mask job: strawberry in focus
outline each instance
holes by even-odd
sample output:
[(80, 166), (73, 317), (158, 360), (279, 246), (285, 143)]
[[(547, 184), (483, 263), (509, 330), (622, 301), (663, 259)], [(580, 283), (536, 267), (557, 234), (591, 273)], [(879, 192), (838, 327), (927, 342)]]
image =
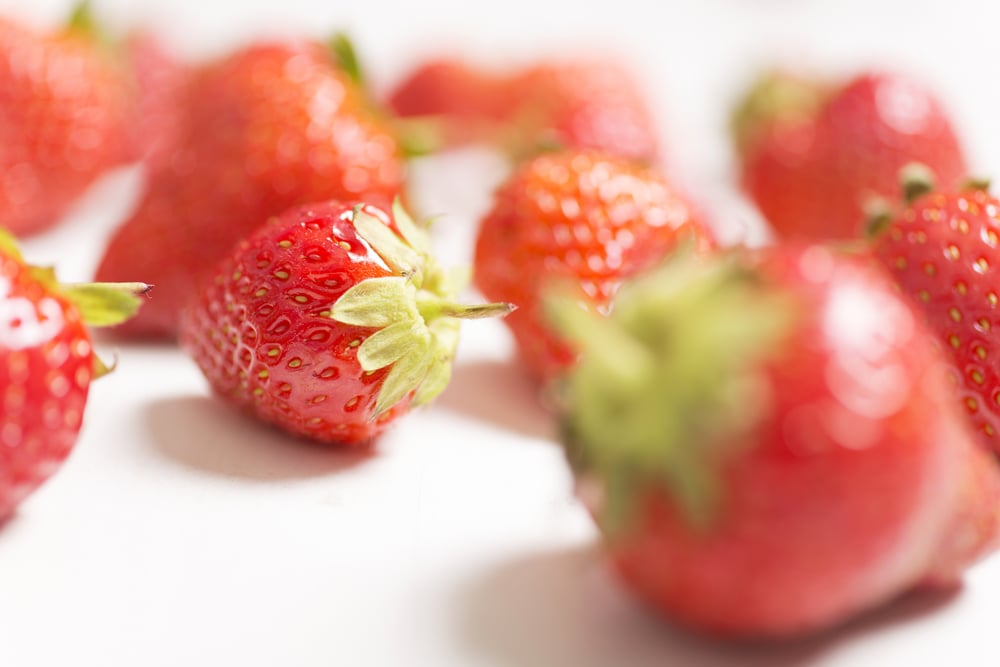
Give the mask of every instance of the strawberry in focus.
[(898, 171), (914, 159), (927, 165), (944, 185), (953, 186), (966, 176), (964, 155), (949, 118), (939, 101), (929, 92), (903, 75), (869, 72), (834, 88), (787, 74), (772, 74), (758, 81), (738, 107), (733, 119), (733, 132), (739, 158), (741, 184), (779, 236), (812, 239), (841, 239), (861, 236), (869, 204), (878, 198), (899, 198)]
[(1000, 359), (998, 355), (1000, 316), (1000, 287), (996, 279), (1000, 265), (1000, 201), (990, 195), (984, 184), (970, 183), (962, 188), (934, 189), (929, 172), (919, 165), (909, 165), (902, 173), (903, 188), (910, 203), (873, 220), (873, 252), (925, 316), (930, 327), (939, 337), (953, 364), (953, 373), (962, 404), (986, 447), (1000, 453)]
[(540, 305), (545, 284), (556, 279), (573, 280), (596, 309), (605, 309), (621, 281), (656, 264), (688, 236), (701, 251), (714, 246), (711, 233), (683, 196), (656, 171), (632, 164), (624, 159), (593, 151), (566, 151), (539, 156), (521, 165), (496, 192), (493, 206), (481, 222), (475, 246), (474, 281), (488, 299), (514, 303), (519, 308), (505, 320), (514, 334), (521, 357), (533, 374), (547, 380), (571, 364), (576, 355), (547, 325)]
[(42, 34), (7, 19), (0, 19), (0, 222), (13, 233), (21, 235), (39, 232), (56, 223), (103, 172), (129, 159), (129, 125), (132, 101), (130, 77), (103, 42), (84, 3), (65, 28)]
[(139, 306), (137, 295), (148, 290), (148, 286), (140, 284), (59, 286), (51, 270), (25, 264), (12, 238), (0, 231), (0, 399), (4, 402), (0, 419), (0, 521), (9, 516), (24, 498), (54, 473), (73, 448), (81, 426), (91, 380), (107, 370), (95, 355), (87, 326), (111, 326), (132, 315)]
[(368, 101), (366, 94), (339, 65), (333, 50), (315, 43), (255, 44), (196, 70), (181, 91), (187, 104), (175, 142), (168, 141), (151, 172), (149, 187), (137, 210), (113, 237), (97, 271), (98, 280), (112, 281), (140, 273), (157, 286), (157, 298), (121, 331), (132, 336), (174, 337), (179, 312), (195, 294), (207, 272), (262, 221), (295, 205), (334, 198), (359, 199), (388, 205), (402, 188), (404, 165), (394, 131)]
[(566, 385), (563, 432), (581, 494), (596, 517), (615, 567), (632, 591), (675, 620), (713, 634), (738, 637), (785, 637), (817, 631), (843, 622), (914, 587), (948, 582), (997, 546), (998, 507), (969, 501), (968, 492), (995, 499), (1000, 491), (1000, 470), (982, 464), (982, 453), (953, 403), (943, 363), (933, 340), (887, 278), (865, 257), (839, 257), (819, 246), (782, 246), (720, 255), (708, 260), (680, 259), (621, 288), (609, 317), (598, 318), (564, 295), (547, 300), (549, 314), (582, 351)]
[(238, 245), (232, 255), (222, 261), (192, 307), (183, 312), (180, 343), (198, 364), (216, 393), (259, 418), (293, 434), (319, 441), (353, 445), (368, 443), (412, 406), (427, 403), (447, 386), (459, 331), (459, 319), (501, 315), (510, 311), (506, 303), (467, 307), (454, 301), (458, 287), (430, 255), (428, 239), (397, 203), (391, 216), (376, 206), (330, 202), (295, 208), (271, 220)]
[(648, 106), (635, 81), (621, 65), (606, 61), (573, 61), (547, 62), (505, 72), (495, 72), (467, 64), (457, 59), (442, 59), (424, 63), (404, 79), (387, 98), (387, 105), (402, 117), (436, 117), (440, 124), (441, 140), (445, 146), (478, 141), (495, 145), (515, 157), (522, 158), (553, 147), (591, 149), (646, 163), (654, 163), (659, 156), (659, 137)]

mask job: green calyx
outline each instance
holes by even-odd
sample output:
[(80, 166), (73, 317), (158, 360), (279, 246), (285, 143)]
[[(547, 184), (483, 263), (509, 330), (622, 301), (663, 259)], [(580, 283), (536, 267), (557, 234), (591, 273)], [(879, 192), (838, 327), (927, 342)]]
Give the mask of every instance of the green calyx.
[(353, 221), (357, 232), (385, 262), (396, 275), (363, 280), (343, 294), (332, 307), (332, 318), (344, 324), (377, 329), (358, 347), (357, 356), (361, 368), (368, 372), (391, 366), (376, 399), (375, 416), (379, 415), (413, 392), (412, 404), (419, 405), (429, 402), (447, 386), (451, 375), (451, 364), (458, 342), (459, 320), (504, 315), (513, 310), (509, 303), (466, 305), (457, 302), (456, 297), (462, 285), (455, 275), (442, 270), (431, 255), (429, 239), (397, 201), (393, 207), (393, 216), (399, 233), (359, 207), (355, 209)]
[(582, 475), (599, 481), (605, 493), (600, 519), (612, 535), (627, 527), (639, 497), (649, 490), (664, 490), (678, 505), (695, 528), (709, 527), (721, 500), (720, 466), (755, 425), (761, 407), (759, 361), (775, 349), (789, 326), (795, 310), (788, 295), (766, 289), (758, 275), (734, 254), (704, 261), (686, 253), (623, 288), (615, 300), (611, 314), (607, 318), (585, 308), (566, 289), (554, 291), (546, 301), (546, 310), (558, 330), (581, 351), (579, 361), (569, 374), (565, 383), (564, 439), (571, 462)]
[(740, 153), (745, 153), (753, 144), (764, 129), (774, 123), (796, 121), (813, 117), (827, 97), (827, 88), (815, 82), (780, 71), (773, 71), (765, 74), (756, 80), (735, 108), (730, 118), (730, 131), (735, 145)]
[(328, 48), (339, 68), (360, 88), (365, 88), (365, 79), (361, 65), (352, 41), (345, 33), (336, 33), (327, 42)]

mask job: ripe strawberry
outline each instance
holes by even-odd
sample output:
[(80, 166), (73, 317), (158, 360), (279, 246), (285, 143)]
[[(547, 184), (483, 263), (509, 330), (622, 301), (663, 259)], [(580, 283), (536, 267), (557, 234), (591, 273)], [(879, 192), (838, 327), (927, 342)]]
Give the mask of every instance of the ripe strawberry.
[[(780, 246), (702, 261), (675, 262), (621, 289), (609, 318), (595, 317), (565, 298), (549, 302), (550, 312), (562, 331), (576, 340), (583, 353), (568, 379), (564, 425), (568, 455), (605, 538), (614, 565), (633, 591), (674, 619), (712, 633), (743, 637), (795, 635), (834, 625), (939, 575), (951, 576), (996, 546), (996, 508), (971, 508), (962, 494), (972, 469), (992, 498), (1000, 491), (1000, 472), (974, 460), (982, 454), (949, 399), (950, 391), (934, 342), (888, 280), (864, 258), (838, 257), (820, 246)], [(978, 528), (980, 509), (991, 512), (994, 535), (969, 551), (957, 543), (958, 534)]]
[(475, 283), (488, 299), (513, 302), (520, 309), (505, 320), (512, 330), (524, 362), (540, 378), (549, 378), (573, 362), (575, 354), (545, 323), (540, 300), (545, 283), (555, 278), (566, 278), (578, 283), (594, 306), (604, 310), (622, 280), (659, 262), (688, 234), (703, 250), (712, 246), (711, 234), (684, 198), (657, 172), (593, 151), (568, 151), (555, 154), (544, 154), (521, 165), (497, 191), (492, 209), (482, 220), (475, 247)]
[(767, 76), (755, 86), (734, 115), (734, 132), (739, 153), (742, 185), (780, 236), (821, 239), (857, 237), (861, 234), (867, 205), (876, 197), (899, 197), (898, 169), (914, 159), (926, 163), (944, 184), (955, 185), (966, 173), (965, 160), (949, 119), (938, 101), (927, 91), (903, 76), (886, 74), (864, 74), (835, 89), (785, 75)]
[(386, 106), (402, 117), (441, 117), (444, 136), (439, 139), (446, 145), (452, 145), (478, 141), (493, 141), (502, 124), (513, 114), (515, 103), (507, 93), (507, 79), (502, 75), (468, 65), (457, 59), (440, 59), (424, 63), (412, 72), (391, 92), (386, 101)]
[(624, 68), (613, 63), (601, 61), (546, 63), (530, 68), (516, 75), (510, 85), (513, 96), (518, 102), (512, 130), (514, 149), (522, 154), (536, 151), (539, 145), (599, 150), (621, 157), (649, 164), (655, 163), (659, 155), (658, 133), (647, 105), (636, 83)]
[(189, 90), (194, 79), (195, 69), (178, 59), (151, 32), (138, 32), (131, 35), (125, 45), (135, 87), (135, 96), (132, 124), (133, 153), (143, 161), (148, 173), (169, 167), (169, 162), (177, 152), (183, 139), (184, 116), (189, 104), (188, 98)]
[(523, 157), (548, 147), (595, 149), (643, 162), (654, 162), (658, 155), (658, 135), (647, 105), (634, 81), (621, 65), (603, 61), (573, 61), (544, 63), (504, 73), (474, 67), (457, 60), (436, 60), (421, 65), (397, 86), (388, 98), (387, 105), (402, 117), (435, 116), (441, 120), (441, 140), (446, 146), (478, 141), (495, 144), (517, 157)]
[(948, 189), (932, 192), (926, 174), (916, 166), (904, 171), (907, 192), (913, 202), (900, 211), (876, 222), (881, 229), (873, 240), (874, 253), (893, 275), (900, 286), (922, 309), (932, 330), (939, 336), (953, 363), (953, 372), (960, 398), (982, 441), (989, 448), (1000, 453), (1000, 360), (996, 354), (1000, 340), (997, 335), (1000, 325), (1000, 290), (996, 283), (997, 268), (1000, 264), (1000, 201), (993, 197), (980, 185), (973, 185), (968, 189)]
[(370, 441), (411, 406), (428, 402), (447, 385), (459, 330), (458, 319), (507, 313), (508, 305), (462, 306), (454, 301), (456, 287), (430, 256), (427, 239), (397, 204), (391, 217), (376, 206), (330, 202), (295, 208), (271, 220), (245, 240), (213, 272), (214, 277), (182, 319), (180, 341), (205, 374), (215, 392), (263, 420), (298, 435), (325, 442), (359, 445)]
[(402, 187), (403, 164), (396, 138), (353, 80), (335, 64), (331, 50), (311, 43), (253, 45), (196, 71), (184, 97), (188, 102), (177, 150), (165, 161), (166, 168), (153, 170), (149, 189), (137, 210), (112, 239), (97, 273), (100, 280), (116, 280), (140, 273), (159, 286), (156, 299), (122, 330), (129, 335), (175, 336), (178, 312), (194, 295), (203, 277), (236, 243), (265, 219), (294, 205), (333, 198), (360, 199), (388, 205)]
[(7, 19), (0, 19), (0, 221), (15, 234), (35, 233), (55, 223), (102, 172), (125, 161), (128, 157), (128, 127), (131, 93), (128, 75), (102, 43), (84, 7), (65, 28), (43, 35)]
[(142, 292), (149, 288), (144, 285), (95, 286), (58, 286), (51, 270), (35, 268), (25, 264), (11, 238), (3, 231), (0, 235), (0, 398), (4, 407), (0, 419), (0, 521), (10, 515), (22, 499), (53, 474), (74, 446), (81, 424), (90, 384), (95, 374), (107, 370), (94, 355), (90, 336), (85, 325), (101, 326), (115, 324), (134, 312), (140, 303), (131, 291)]

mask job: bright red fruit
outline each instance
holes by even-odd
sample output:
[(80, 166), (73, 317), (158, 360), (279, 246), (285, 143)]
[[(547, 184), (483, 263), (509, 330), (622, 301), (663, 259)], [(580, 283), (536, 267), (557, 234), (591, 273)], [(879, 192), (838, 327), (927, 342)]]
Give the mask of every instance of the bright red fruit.
[(256, 44), (195, 71), (183, 97), (188, 101), (175, 151), (163, 160), (165, 168), (153, 169), (148, 190), (138, 209), (113, 238), (97, 272), (99, 280), (117, 280), (137, 274), (158, 286), (156, 299), (122, 330), (130, 335), (175, 336), (179, 311), (192, 298), (208, 270), (263, 220), (294, 205), (334, 198), (361, 199), (388, 205), (401, 189), (404, 167), (398, 144), (391, 128), (371, 106), (365, 94), (337, 64), (331, 50), (314, 43)]
[(0, 399), (3, 409), (0, 419), (0, 521), (11, 514), (22, 499), (54, 473), (73, 448), (81, 425), (89, 389), (95, 370), (103, 368), (95, 358), (87, 325), (111, 325), (130, 315), (139, 305), (136, 297), (128, 293), (128, 289), (145, 290), (144, 285), (122, 286), (126, 289), (91, 286), (62, 287), (57, 284), (51, 270), (35, 268), (25, 264), (9, 236), (4, 231), (0, 236)]
[(39, 33), (8, 20), (0, 19), (0, 223), (16, 234), (35, 233), (57, 222), (102, 172), (129, 159), (129, 127), (132, 93), (128, 74), (101, 42), (86, 13), (79, 13), (68, 27), (51, 33)]
[(742, 185), (779, 236), (823, 239), (860, 237), (869, 204), (877, 197), (899, 198), (898, 173), (906, 163), (917, 160), (931, 167), (941, 182), (953, 187), (966, 175), (965, 159), (948, 116), (934, 95), (904, 76), (888, 74), (864, 74), (835, 89), (785, 75), (771, 75), (757, 84), (741, 105), (733, 120), (739, 154)]
[(844, 621), (919, 584), (949, 580), (997, 546), (997, 508), (970, 502), (967, 491), (988, 499), (1000, 494), (1000, 471), (982, 464), (982, 453), (954, 405), (942, 357), (917, 316), (868, 257), (840, 257), (819, 246), (779, 247), (725, 254), (708, 260), (677, 261), (622, 288), (608, 318), (595, 317), (564, 298), (548, 302), (553, 318), (583, 351), (566, 384), (564, 430), (566, 447), (583, 495), (596, 515), (614, 565), (634, 592), (674, 619), (715, 634), (748, 637), (779, 637), (815, 631)]
[(493, 207), (482, 220), (475, 247), (475, 283), (489, 299), (512, 302), (519, 308), (505, 320), (514, 334), (521, 356), (531, 370), (542, 378), (549, 378), (573, 362), (575, 354), (546, 324), (541, 308), (542, 293), (550, 282), (567, 279), (578, 285), (595, 308), (604, 309), (623, 280), (659, 262), (687, 237), (702, 250), (713, 246), (710, 232), (683, 196), (657, 172), (600, 152), (568, 151), (539, 156), (521, 165), (496, 193)]
[(873, 240), (874, 252), (893, 275), (905, 293), (913, 298), (942, 342), (953, 363), (953, 370), (961, 401), (986, 446), (1000, 453), (1000, 327), (1000, 286), (997, 282), (1000, 266), (1000, 202), (981, 187), (920, 193), (912, 188), (916, 183), (911, 183), (911, 194), (917, 196), (914, 202), (884, 221), (885, 228)]
[(426, 237), (397, 204), (391, 217), (376, 206), (332, 202), (295, 208), (271, 220), (238, 245), (232, 255), (221, 262), (194, 304), (183, 315), (180, 341), (201, 368), (216, 393), (258, 417), (293, 434), (325, 442), (360, 444), (369, 442), (412, 405), (428, 402), (447, 385), (459, 330), (457, 319), (507, 313), (507, 305), (463, 306), (454, 302), (456, 287), (430, 256)]
[(457, 60), (437, 60), (419, 66), (388, 97), (388, 105), (401, 116), (434, 116), (440, 119), (444, 144), (459, 144), (471, 141), (492, 143), (520, 158), (550, 147), (593, 149), (648, 163), (654, 162), (659, 156), (659, 136), (647, 104), (634, 80), (622, 66), (604, 61), (580, 61), (548, 62), (508, 72), (495, 72), (469, 65)]

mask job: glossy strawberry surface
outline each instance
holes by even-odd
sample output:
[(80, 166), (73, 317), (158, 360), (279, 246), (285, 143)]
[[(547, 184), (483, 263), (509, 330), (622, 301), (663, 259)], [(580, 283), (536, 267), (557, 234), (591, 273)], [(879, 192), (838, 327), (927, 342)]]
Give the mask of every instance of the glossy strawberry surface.
[(96, 36), (76, 27), (48, 33), (38, 33), (7, 19), (0, 19), (0, 222), (17, 235), (36, 232), (56, 223), (101, 173), (128, 159), (131, 88), (125, 69), (119, 65)]
[(923, 312), (952, 361), (954, 378), (964, 410), (970, 417), (982, 441), (994, 451), (1000, 451), (1000, 353), (998, 349), (1000, 320), (1000, 287), (996, 279), (1000, 265), (1000, 202), (983, 189), (959, 192), (935, 192), (921, 197), (895, 217), (873, 242), (876, 255)]
[[(600, 523), (613, 561), (626, 583), (641, 597), (676, 620), (715, 634), (750, 637), (797, 635), (836, 625), (937, 576), (956, 577), (972, 562), (993, 550), (997, 542), (997, 508), (969, 502), (969, 493), (994, 499), (1000, 487), (1000, 474), (994, 465), (983, 465), (982, 454), (953, 403), (942, 357), (918, 317), (868, 258), (843, 258), (816, 246), (765, 249), (702, 282), (655, 284), (644, 292), (622, 290), (610, 317), (644, 352), (638, 356), (627, 347), (586, 348), (570, 380), (567, 450)], [(645, 355), (650, 358), (637, 368), (611, 369)], [(689, 305), (682, 311), (670, 306), (672, 296)]]
[(867, 207), (877, 196), (896, 201), (901, 195), (898, 179), (899, 170), (912, 160), (926, 164), (942, 184), (953, 186), (966, 177), (967, 170), (963, 153), (952, 124), (940, 102), (924, 88), (902, 75), (874, 73), (859, 76), (826, 95), (817, 108), (806, 113), (776, 114), (773, 119), (759, 121), (741, 151), (741, 183), (779, 236), (818, 239), (854, 238), (861, 235)]
[[(342, 325), (330, 319), (332, 306), (348, 289), (365, 279), (393, 275), (382, 259), (357, 234), (351, 222), (352, 207), (333, 203), (301, 207), (272, 220), (242, 243), (214, 271), (204, 291), (183, 319), (181, 342), (205, 374), (216, 393), (259, 418), (300, 436), (321, 441), (351, 444), (366, 443), (383, 430), (390, 421), (406, 411), (408, 399), (375, 419), (375, 398), (388, 369), (366, 373), (357, 361), (358, 346), (375, 330)], [(389, 224), (387, 216), (376, 208), (367, 210)]]
[(593, 151), (567, 151), (539, 156), (525, 163), (496, 191), (493, 206), (481, 222), (475, 249), (475, 283), (487, 298), (514, 303), (519, 308), (505, 320), (513, 332), (522, 359), (535, 374), (546, 379), (572, 363), (575, 355), (546, 324), (541, 302), (544, 290), (558, 280), (570, 280), (597, 309), (605, 307), (623, 280), (659, 262), (686, 238), (702, 249), (712, 246), (711, 234), (683, 195), (658, 173), (616, 157)]
[(324, 47), (310, 43), (253, 45), (198, 70), (185, 97), (188, 102), (177, 150), (166, 160), (168, 167), (154, 171), (147, 191), (134, 214), (113, 237), (97, 272), (99, 281), (141, 278), (157, 285), (157, 298), (121, 329), (126, 334), (166, 337), (175, 335), (179, 310), (189, 301), (206, 273), (242, 238), (269, 216), (277, 215), (294, 205), (334, 198), (357, 198), (388, 205), (402, 187), (403, 164), (394, 134), (347, 75), (339, 70)]
[(92, 374), (93, 359), (90, 337), (75, 306), (38, 278), (18, 259), (0, 250), (0, 398), (3, 408), (0, 418), (0, 520), (9, 515), (22, 499), (54, 473), (73, 448), (80, 429)]

